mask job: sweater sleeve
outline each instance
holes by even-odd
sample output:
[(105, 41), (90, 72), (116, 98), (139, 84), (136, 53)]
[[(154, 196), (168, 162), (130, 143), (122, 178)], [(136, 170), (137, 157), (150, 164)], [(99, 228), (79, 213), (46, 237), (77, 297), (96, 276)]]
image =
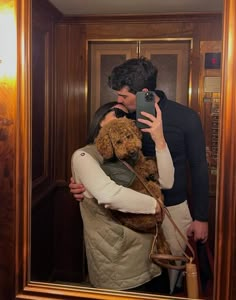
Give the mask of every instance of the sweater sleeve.
[(156, 149), (156, 158), (159, 175), (159, 179), (160, 187), (163, 189), (168, 189), (172, 188), (174, 181), (174, 168), (172, 159), (168, 146), (166, 145), (165, 149), (159, 150)]
[(76, 150), (72, 157), (72, 173), (75, 180), (77, 182), (83, 183), (85, 187), (86, 191), (86, 196), (91, 195), (96, 198), (99, 204), (103, 204), (107, 208), (118, 210), (124, 212), (136, 213), (153, 214), (155, 213), (156, 201), (153, 197), (140, 193), (128, 188), (118, 185), (107, 176), (102, 169), (98, 161), (97, 161), (89, 154), (82, 150)]
[(206, 153), (205, 140), (203, 131), (200, 119), (196, 112), (192, 112), (188, 121), (188, 127), (186, 130), (186, 137), (185, 135), (186, 145), (187, 157), (189, 164), (191, 176), (192, 189), (193, 211), (193, 216), (195, 220), (202, 221), (207, 221), (208, 217), (209, 204), (208, 191), (208, 169), (206, 157)]

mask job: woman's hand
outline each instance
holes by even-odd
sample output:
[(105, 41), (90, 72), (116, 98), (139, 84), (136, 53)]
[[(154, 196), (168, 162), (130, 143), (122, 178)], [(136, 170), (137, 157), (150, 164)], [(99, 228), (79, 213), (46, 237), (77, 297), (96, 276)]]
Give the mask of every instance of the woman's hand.
[(149, 132), (155, 144), (157, 150), (161, 150), (165, 148), (166, 147), (166, 143), (163, 132), (162, 118), (162, 114), (160, 109), (157, 103), (155, 103), (156, 115), (156, 117), (146, 112), (141, 112), (141, 114), (147, 118), (149, 119), (140, 119), (139, 117), (138, 121), (149, 126), (149, 128), (146, 128), (140, 130), (143, 132)]
[(74, 198), (78, 201), (82, 201), (84, 197), (83, 192), (84, 194), (85, 189), (83, 185), (84, 184), (79, 184), (75, 182), (75, 181), (71, 176), (70, 180), (70, 184), (69, 185), (70, 191), (73, 195)]

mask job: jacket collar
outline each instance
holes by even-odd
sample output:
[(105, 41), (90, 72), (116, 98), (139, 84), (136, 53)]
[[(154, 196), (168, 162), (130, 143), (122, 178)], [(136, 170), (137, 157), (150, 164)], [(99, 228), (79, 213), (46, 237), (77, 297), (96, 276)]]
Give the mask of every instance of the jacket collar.
[(164, 107), (166, 103), (167, 98), (164, 92), (160, 90), (155, 90), (156, 95), (160, 98), (160, 100), (158, 104), (159, 104), (160, 109), (164, 108)]

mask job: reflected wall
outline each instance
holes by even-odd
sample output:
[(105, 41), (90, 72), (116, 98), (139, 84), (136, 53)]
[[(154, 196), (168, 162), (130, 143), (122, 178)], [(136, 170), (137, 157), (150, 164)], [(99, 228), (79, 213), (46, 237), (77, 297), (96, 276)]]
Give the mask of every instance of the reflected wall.
[[(1, 237), (0, 258), (1, 262), (0, 275), (0, 299), (66, 299), (92, 298), (97, 299), (132, 299), (127, 295), (111, 295), (107, 292), (99, 291), (76, 290), (62, 286), (58, 287), (47, 284), (30, 283), (28, 279), (28, 258), (29, 254), (28, 243), (28, 211), (30, 196), (29, 190), (31, 186), (29, 179), (29, 169), (30, 155), (28, 151), (29, 147), (29, 128), (30, 89), (29, 85), (30, 73), (30, 35), (29, 26), (30, 6), (28, 1), (18, 0), (16, 11), (18, 34), (18, 51), (17, 97), (9, 97), (13, 102), (7, 101), (4, 116), (8, 108), (15, 107), (17, 112), (15, 126), (11, 126), (15, 144), (9, 139), (4, 143), (12, 148), (15, 159), (14, 167), (10, 165), (9, 173), (15, 175), (7, 193), (3, 197), (0, 189), (1, 197), (0, 205), (1, 209), (1, 220), (0, 233)], [(236, 219), (235, 188), (235, 140), (236, 135), (235, 130), (235, 87), (233, 78), (235, 78), (236, 34), (234, 23), (236, 12), (236, 4), (234, 0), (225, 0), (224, 18), (223, 81), (222, 99), (228, 100), (221, 103), (220, 143), (219, 176), (217, 192), (218, 196), (216, 239), (216, 263), (214, 300), (226, 299), (233, 300), (236, 294), (234, 282), (236, 274), (235, 255), (235, 229)], [(0, 6), (5, 5), (7, 1), (2, 1)], [(14, 2), (12, 9), (16, 8), (16, 2)], [(133, 298), (142, 299), (138, 296)]]
[[(136, 39), (160, 39), (169, 38), (176, 39), (187, 38), (193, 40), (189, 62), (190, 69), (189, 80), (191, 84), (191, 95), (186, 104), (199, 112), (203, 116), (203, 107), (198, 94), (201, 66), (200, 41), (221, 41), (222, 35), (221, 15), (217, 14), (205, 15), (179, 15), (151, 17), (146, 16), (119, 19), (119, 17), (93, 18), (89, 17), (77, 18), (65, 18), (52, 8), (49, 27), (39, 20), (44, 18), (43, 9), (35, 9), (40, 2), (33, 2), (33, 23), (36, 23), (34, 29), (40, 33), (42, 45), (36, 49), (45, 49), (38, 61), (44, 75), (38, 82), (39, 72), (34, 75), (36, 88), (40, 81), (41, 95), (45, 95), (44, 100), (40, 99), (36, 100), (43, 112), (42, 126), (36, 126), (41, 123), (35, 122), (34, 131), (41, 131), (43, 145), (39, 142), (41, 149), (41, 162), (38, 174), (43, 174), (44, 170), (48, 170), (41, 181), (34, 180), (33, 185), (32, 212), (32, 254), (31, 275), (33, 280), (41, 281), (60, 282), (83, 285), (87, 283), (86, 257), (84, 252), (82, 224), (78, 203), (73, 201), (68, 190), (68, 183), (70, 176), (70, 157), (74, 150), (84, 145), (91, 113), (94, 107), (89, 98), (88, 88), (89, 84), (88, 69), (89, 62), (88, 47), (89, 42), (96, 40), (113, 42), (132, 37)], [(214, 212), (211, 217), (210, 225), (211, 235), (214, 236)], [(215, 193), (210, 200), (214, 211), (216, 196)], [(39, 118), (38, 109), (34, 109), (35, 113)], [(44, 258), (43, 262), (39, 263), (40, 256)], [(50, 62), (50, 55), (55, 58)], [(35, 151), (35, 158), (37, 161), (37, 151)], [(150, 22), (153, 30), (149, 30)], [(39, 226), (43, 218), (44, 224)], [(43, 101), (41, 107), (39, 101)], [(38, 40), (33, 43), (37, 45)], [(214, 240), (211, 245), (213, 249)]]

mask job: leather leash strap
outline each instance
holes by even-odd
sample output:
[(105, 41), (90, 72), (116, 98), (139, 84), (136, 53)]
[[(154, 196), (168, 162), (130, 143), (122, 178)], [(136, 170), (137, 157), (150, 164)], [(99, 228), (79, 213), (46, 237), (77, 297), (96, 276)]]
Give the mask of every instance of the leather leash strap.
[[(187, 247), (188, 247), (192, 255), (193, 256), (188, 256), (184, 250), (183, 251), (183, 256), (177, 256), (169, 254), (162, 254), (154, 253), (154, 250), (158, 234), (158, 227), (156, 224), (156, 233), (154, 237), (149, 257), (159, 265), (166, 268), (178, 270), (184, 270), (186, 267), (186, 263), (192, 263), (195, 257), (195, 254), (193, 249), (189, 242), (185, 236), (178, 227), (170, 214), (170, 213), (163, 203), (160, 199), (155, 197), (155, 196), (152, 192), (148, 187), (141, 176), (134, 170), (132, 166), (129, 165), (126, 161), (120, 160), (129, 170), (133, 172), (151, 196), (156, 199), (165, 215), (166, 215), (173, 226), (178, 233), (185, 242)], [(179, 261), (185, 263), (181, 265), (175, 265), (175, 261)], [(167, 263), (169, 262), (173, 262), (173, 264)]]

